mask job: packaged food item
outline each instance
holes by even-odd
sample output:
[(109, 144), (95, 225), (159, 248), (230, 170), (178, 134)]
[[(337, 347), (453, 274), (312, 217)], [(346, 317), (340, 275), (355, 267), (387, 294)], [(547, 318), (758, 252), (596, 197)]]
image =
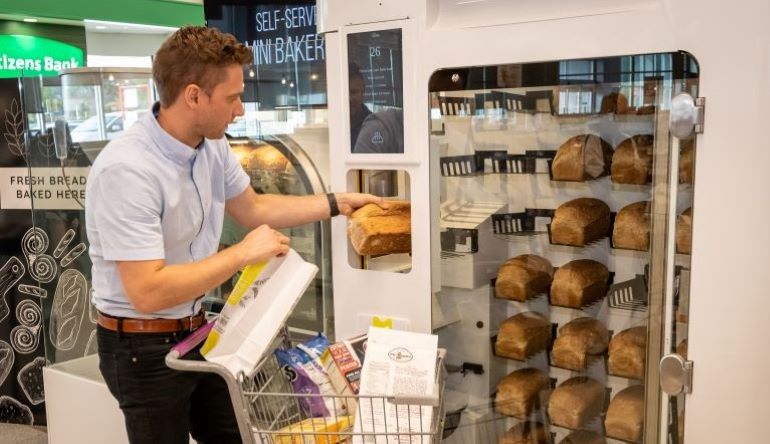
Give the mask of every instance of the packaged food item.
[(353, 416), (337, 416), (335, 417), (329, 417), (309, 418), (281, 429), (275, 437), (275, 444), (336, 444), (344, 441), (349, 436), (345, 435), (318, 435), (312, 436), (317, 433), (348, 432), (353, 424)]

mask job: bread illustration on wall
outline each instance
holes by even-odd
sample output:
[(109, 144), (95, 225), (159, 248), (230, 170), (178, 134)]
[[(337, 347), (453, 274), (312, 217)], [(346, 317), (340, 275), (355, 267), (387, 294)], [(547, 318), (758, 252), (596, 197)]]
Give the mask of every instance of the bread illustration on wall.
[(598, 240), (608, 235), (610, 224), (610, 210), (607, 204), (598, 199), (590, 198), (577, 198), (560, 205), (556, 210), (550, 228), (551, 242), (555, 244), (578, 246), (584, 246), (591, 242)]
[(527, 418), (540, 403), (541, 397), (545, 397), (549, 388), (549, 379), (547, 374), (541, 370), (534, 368), (523, 368), (515, 371), (504, 377), (497, 385), (497, 391), (495, 399), (495, 409), (497, 413), (522, 419)]
[(644, 415), (644, 388), (640, 385), (635, 385), (622, 390), (613, 397), (609, 405), (605, 421), (606, 435), (609, 437), (631, 442), (637, 442), (641, 440), (643, 431)]
[(506, 260), (499, 268), (495, 285), (495, 293), (498, 298), (520, 301), (525, 301), (546, 292), (550, 286), (553, 274), (553, 267), (547, 259), (533, 254), (524, 254)]
[(542, 423), (536, 422), (521, 422), (512, 427), (501, 436), (498, 441), (498, 444), (551, 444), (552, 442), (546, 428)]
[(86, 279), (80, 272), (74, 269), (68, 269), (63, 272), (59, 279), (54, 296), (49, 324), (49, 336), (54, 347), (60, 350), (68, 350), (74, 347), (79, 333), (87, 296), (88, 286)]
[(551, 166), (552, 179), (558, 181), (569, 181), (582, 182), (588, 180), (596, 179), (609, 174), (613, 155), (613, 151), (611, 145), (597, 135), (589, 134), (584, 134), (571, 137), (559, 147)]
[(617, 214), (614, 225), (612, 242), (614, 248), (644, 251), (649, 251), (650, 235), (650, 207), (649, 202), (641, 201), (623, 207)]
[(692, 246), (692, 208), (688, 208), (677, 217), (676, 226), (676, 252), (683, 254), (690, 254)]
[(609, 373), (618, 376), (643, 380), (645, 372), (646, 340), (647, 334), (646, 327), (640, 326), (624, 330), (614, 336), (610, 342), (609, 347), (609, 357), (608, 361)]
[(559, 328), (557, 337), (554, 343), (552, 353), (552, 364), (559, 367), (575, 370), (581, 370), (586, 368), (592, 356), (600, 355), (607, 350), (609, 333), (604, 325), (598, 320), (587, 317), (581, 317), (568, 322)]
[(561, 444), (606, 444), (606, 440), (603, 436), (595, 432), (587, 430), (579, 430), (571, 433), (558, 443)]
[(45, 394), (43, 382), (43, 368), (47, 363), (44, 357), (36, 357), (33, 361), (27, 364), (21, 369), (17, 375), (17, 380), (27, 398), (31, 404), (36, 405), (43, 403), (45, 399)]
[(572, 308), (579, 308), (589, 305), (602, 298), (606, 295), (608, 288), (609, 272), (606, 266), (596, 261), (588, 259), (578, 259), (570, 262), (558, 268), (555, 273), (550, 291), (550, 301), (552, 305), (562, 306)]
[(694, 168), (695, 146), (694, 138), (680, 141), (679, 177), (679, 183), (686, 184), (694, 184)]
[(605, 390), (601, 383), (589, 377), (580, 376), (569, 379), (560, 384), (551, 394), (548, 405), (548, 414), (552, 423), (564, 427), (575, 429), (582, 427), (601, 413), (605, 400)]
[(538, 313), (529, 311), (517, 314), (507, 319), (500, 324), (495, 346), (495, 353), (499, 356), (519, 360), (525, 360), (530, 356), (544, 350), (549, 346), (551, 338), (551, 326), (545, 317)]
[(612, 158), (611, 173), (611, 178), (613, 182), (621, 184), (633, 184), (642, 185), (651, 182), (652, 174), (654, 139), (653, 135), (636, 135), (621, 142), (615, 150)]
[(411, 252), (411, 207), (408, 201), (387, 201), (387, 208), (382, 208), (375, 204), (367, 204), (352, 213), (348, 221), (348, 236), (355, 251), (361, 255), (379, 255)]

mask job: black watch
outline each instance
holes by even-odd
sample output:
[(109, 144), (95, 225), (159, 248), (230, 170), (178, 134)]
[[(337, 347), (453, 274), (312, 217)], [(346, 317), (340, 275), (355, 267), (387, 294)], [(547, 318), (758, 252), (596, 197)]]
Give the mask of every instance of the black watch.
[(330, 217), (334, 217), (340, 214), (339, 208), (337, 202), (336, 197), (334, 193), (327, 193), (326, 196), (329, 204), (330, 212)]

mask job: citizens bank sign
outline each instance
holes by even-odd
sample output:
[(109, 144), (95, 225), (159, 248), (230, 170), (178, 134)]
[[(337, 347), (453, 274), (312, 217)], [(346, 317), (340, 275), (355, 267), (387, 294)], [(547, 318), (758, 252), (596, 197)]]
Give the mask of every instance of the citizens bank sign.
[(20, 35), (0, 35), (0, 78), (28, 77), (33, 76), (56, 76), (61, 69), (81, 67), (84, 65), (84, 59), (83, 52), (80, 48), (60, 42), (40, 37)]

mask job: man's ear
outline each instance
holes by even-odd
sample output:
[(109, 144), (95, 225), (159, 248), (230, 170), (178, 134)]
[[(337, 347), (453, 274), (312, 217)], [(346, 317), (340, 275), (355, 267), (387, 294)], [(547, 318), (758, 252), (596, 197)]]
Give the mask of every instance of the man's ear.
[(202, 99), (202, 90), (199, 85), (193, 84), (188, 84), (183, 91), (183, 97), (185, 102), (188, 107), (193, 109), (197, 107)]

